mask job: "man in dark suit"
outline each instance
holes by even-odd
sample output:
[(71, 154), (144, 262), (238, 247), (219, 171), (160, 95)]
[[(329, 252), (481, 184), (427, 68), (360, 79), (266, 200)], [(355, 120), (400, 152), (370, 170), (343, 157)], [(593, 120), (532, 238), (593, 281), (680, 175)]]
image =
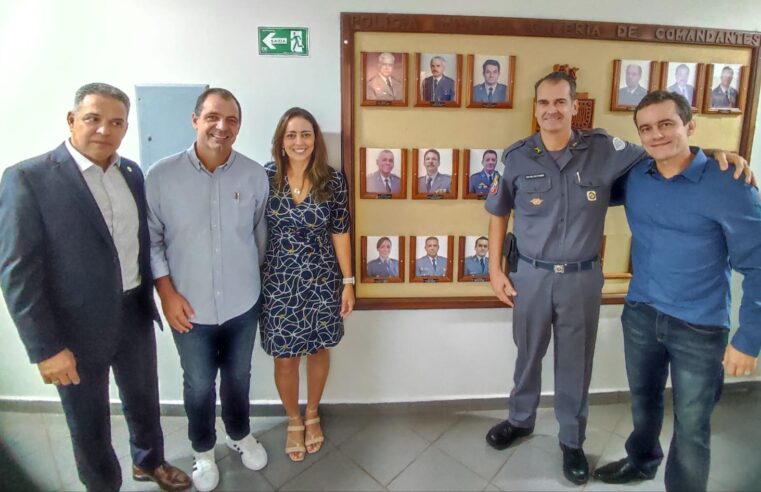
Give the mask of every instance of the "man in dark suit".
[(495, 178), (500, 179), (500, 174), (496, 170), (496, 166), (498, 158), (496, 151), (488, 148), (484, 153), (482, 157), (482, 170), (469, 176), (469, 193), (474, 193), (480, 195), (486, 195), (489, 191)]
[(484, 82), (473, 87), (473, 102), (500, 103), (505, 102), (507, 98), (507, 85), (498, 82), (500, 74), (500, 65), (498, 61), (493, 59), (488, 59), (482, 64)]
[(642, 66), (632, 63), (627, 65), (625, 70), (626, 86), (619, 88), (618, 99), (618, 104), (621, 105), (636, 106), (643, 97), (647, 94), (647, 90), (639, 84), (642, 77)]
[(432, 58), (430, 64), (431, 75), (425, 78), (423, 82), (423, 100), (430, 102), (445, 102), (455, 100), (455, 81), (444, 74), (446, 66), (446, 63), (443, 57), (437, 55)]
[(105, 83), (83, 85), (76, 93), (74, 107), (67, 117), (71, 137), (53, 151), (7, 168), (0, 183), (0, 284), (9, 310), (32, 363), (36, 363), (45, 383), (56, 385), (68, 423), (80, 479), (89, 490), (118, 491), (122, 482), (120, 466), (111, 444), (109, 401), (109, 370), (113, 368), (130, 434), (134, 480), (153, 480), (166, 490), (181, 490), (190, 486), (189, 476), (164, 461), (163, 436), (160, 424), (154, 320), (159, 321), (153, 295), (142, 171), (134, 162), (119, 157), (116, 152), (126, 132), (129, 100), (125, 93)]
[(676, 82), (668, 87), (668, 91), (683, 95), (692, 106), (694, 103), (693, 99), (694, 93), (694, 86), (689, 83), (689, 67), (685, 64), (682, 63), (677, 66), (675, 70), (675, 76)]
[(711, 107), (716, 108), (738, 108), (738, 91), (730, 85), (733, 79), (734, 73), (733, 69), (726, 65), (722, 70), (720, 78), (720, 84), (715, 87), (712, 91), (711, 98)]

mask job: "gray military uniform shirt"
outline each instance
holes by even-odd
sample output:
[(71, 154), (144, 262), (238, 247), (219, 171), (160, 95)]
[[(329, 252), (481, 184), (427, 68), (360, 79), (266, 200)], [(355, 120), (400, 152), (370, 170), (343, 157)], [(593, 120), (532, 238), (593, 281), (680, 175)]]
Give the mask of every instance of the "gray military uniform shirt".
[(637, 162), (647, 155), (642, 147), (610, 136), (603, 129), (585, 131), (574, 131), (567, 146), (556, 162), (545, 148), (539, 133), (517, 142), (504, 151), (502, 159), (505, 165), (504, 173), (497, 186), (493, 186), (484, 206), (493, 215), (504, 216), (515, 210), (514, 231), (520, 253), (531, 258), (552, 262), (571, 262), (588, 260), (599, 254), (611, 189), (616, 179), (623, 175)]

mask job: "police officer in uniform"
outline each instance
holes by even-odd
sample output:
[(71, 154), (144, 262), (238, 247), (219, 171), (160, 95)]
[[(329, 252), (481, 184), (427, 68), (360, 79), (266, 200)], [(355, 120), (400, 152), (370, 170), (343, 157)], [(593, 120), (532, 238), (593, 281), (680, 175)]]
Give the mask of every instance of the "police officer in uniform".
[[(566, 478), (576, 484), (586, 483), (589, 472), (583, 449), (588, 411), (587, 399), (598, 324), (603, 276), (598, 256), (611, 189), (615, 181), (647, 154), (641, 147), (610, 136), (603, 130), (573, 131), (571, 122), (578, 109), (575, 81), (564, 72), (554, 72), (537, 81), (535, 113), (541, 132), (510, 146), (503, 154), (504, 170), (501, 180), (493, 183), (485, 208), (491, 213), (489, 231), (490, 281), (497, 297), (513, 309), (513, 338), (518, 348), (513, 389), (510, 394), (508, 419), (490, 429), (485, 439), (493, 448), (504, 449), (533, 431), (541, 387), (541, 364), (552, 334), (555, 338), (555, 411), (559, 426), (559, 440), (563, 455), (563, 471)], [(514, 231), (519, 252), (517, 271), (508, 277), (499, 269), (503, 241), (512, 209), (515, 213)]]

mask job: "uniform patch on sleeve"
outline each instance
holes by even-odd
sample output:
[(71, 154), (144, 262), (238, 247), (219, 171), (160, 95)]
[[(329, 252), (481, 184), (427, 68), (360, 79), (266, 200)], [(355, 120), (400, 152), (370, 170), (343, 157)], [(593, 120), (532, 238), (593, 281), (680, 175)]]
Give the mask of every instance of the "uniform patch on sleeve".
[(620, 151), (624, 149), (626, 146), (626, 142), (622, 140), (622, 139), (618, 137), (614, 137), (612, 140), (612, 143), (616, 151)]

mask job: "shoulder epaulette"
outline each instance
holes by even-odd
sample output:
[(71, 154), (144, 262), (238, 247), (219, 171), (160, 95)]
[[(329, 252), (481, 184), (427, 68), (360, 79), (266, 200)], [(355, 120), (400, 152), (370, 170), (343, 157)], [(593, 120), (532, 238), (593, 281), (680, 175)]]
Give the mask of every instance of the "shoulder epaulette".
[(526, 144), (526, 139), (522, 139), (517, 141), (503, 151), (501, 158), (501, 162), (505, 163), (505, 161), (508, 155), (509, 154), (514, 151), (522, 147)]

